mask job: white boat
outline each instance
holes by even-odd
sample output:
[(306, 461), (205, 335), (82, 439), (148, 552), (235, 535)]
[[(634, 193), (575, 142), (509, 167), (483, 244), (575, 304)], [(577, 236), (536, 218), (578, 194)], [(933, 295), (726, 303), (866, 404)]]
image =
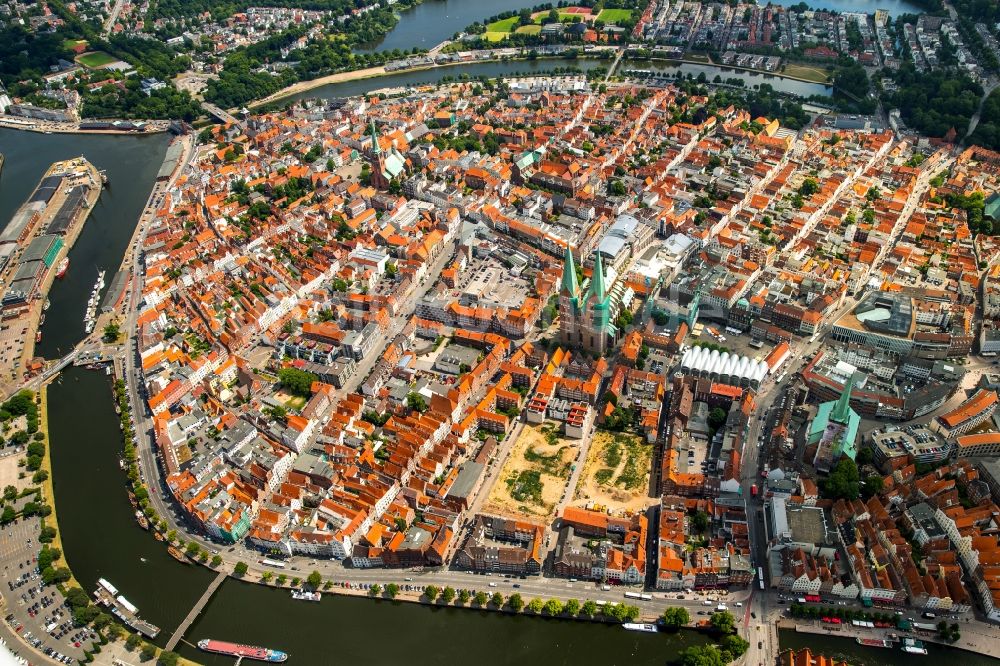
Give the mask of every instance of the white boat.
[(320, 592), (316, 591), (312, 592), (302, 589), (291, 589), (291, 595), (293, 599), (320, 602), (322, 596)]
[(928, 655), (928, 651), (924, 646), (923, 642), (919, 640), (911, 638), (904, 638), (903, 640), (902, 651), (912, 654)]
[(654, 633), (658, 632), (656, 625), (649, 623), (625, 623), (621, 626), (628, 631), (637, 631), (641, 632)]

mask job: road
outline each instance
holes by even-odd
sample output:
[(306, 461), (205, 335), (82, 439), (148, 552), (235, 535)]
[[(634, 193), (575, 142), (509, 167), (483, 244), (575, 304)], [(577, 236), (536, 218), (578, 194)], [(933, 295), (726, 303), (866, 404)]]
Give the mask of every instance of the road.
[(116, 0), (109, 14), (102, 27), (102, 36), (107, 37), (118, 18), (125, 3), (125, 0)]

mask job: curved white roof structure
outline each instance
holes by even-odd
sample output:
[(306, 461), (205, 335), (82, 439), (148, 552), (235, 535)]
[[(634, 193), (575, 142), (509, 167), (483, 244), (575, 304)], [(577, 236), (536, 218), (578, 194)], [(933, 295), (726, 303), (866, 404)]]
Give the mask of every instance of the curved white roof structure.
[(681, 362), (682, 369), (700, 375), (714, 376), (737, 383), (742, 381), (761, 382), (770, 370), (765, 361), (757, 361), (741, 355), (696, 346), (687, 350), (682, 357)]

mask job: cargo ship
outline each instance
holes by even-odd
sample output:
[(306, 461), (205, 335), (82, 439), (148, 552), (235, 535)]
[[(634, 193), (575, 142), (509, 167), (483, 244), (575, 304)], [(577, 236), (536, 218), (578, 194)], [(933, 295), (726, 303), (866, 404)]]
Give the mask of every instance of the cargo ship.
[(238, 658), (243, 658), (274, 663), (286, 662), (288, 656), (285, 652), (254, 646), (233, 643), (211, 639), (203, 639), (198, 642), (198, 648), (206, 652), (216, 653)]
[(56, 278), (63, 278), (66, 274), (68, 270), (70, 263), (69, 257), (67, 255), (58, 265), (55, 274)]
[(625, 623), (621, 625), (625, 630), (653, 633), (659, 632), (655, 624), (648, 623)]
[(310, 591), (303, 589), (291, 589), (291, 595), (293, 599), (319, 602), (323, 595), (317, 591)]
[(868, 647), (883, 648), (891, 648), (893, 645), (892, 641), (886, 639), (870, 638), (864, 638), (858, 637), (856, 640), (858, 644)]
[(911, 654), (919, 654), (924, 655), (929, 654), (923, 642), (919, 640), (911, 638), (904, 638), (903, 640), (902, 651)]

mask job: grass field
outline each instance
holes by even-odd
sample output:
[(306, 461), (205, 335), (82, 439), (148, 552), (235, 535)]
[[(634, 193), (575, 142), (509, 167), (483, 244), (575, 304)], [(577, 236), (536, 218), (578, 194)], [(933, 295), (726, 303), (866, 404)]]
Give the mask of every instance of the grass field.
[(526, 34), (533, 35), (541, 33), (541, 25), (527, 25), (518, 27), (515, 32), (521, 34)]
[(508, 33), (513, 32), (518, 23), (519, 18), (517, 15), (506, 19), (499, 20), (488, 24), (486, 27), (488, 32), (497, 32)]
[(80, 45), (86, 45), (88, 41), (84, 40), (78, 40), (68, 39), (63, 42), (64, 48), (71, 50)]
[(629, 19), (632, 15), (632, 10), (628, 9), (603, 9), (598, 16), (597, 19), (607, 24), (616, 23)]
[(510, 33), (508, 32), (502, 32), (488, 31), (482, 35), (483, 39), (490, 42), (499, 42), (506, 38)]
[(94, 51), (77, 57), (78, 62), (89, 68), (98, 68), (117, 61), (117, 58), (103, 51)]
[(782, 73), (786, 75), (820, 83), (827, 83), (830, 72), (821, 67), (810, 65), (790, 64), (786, 64)]

